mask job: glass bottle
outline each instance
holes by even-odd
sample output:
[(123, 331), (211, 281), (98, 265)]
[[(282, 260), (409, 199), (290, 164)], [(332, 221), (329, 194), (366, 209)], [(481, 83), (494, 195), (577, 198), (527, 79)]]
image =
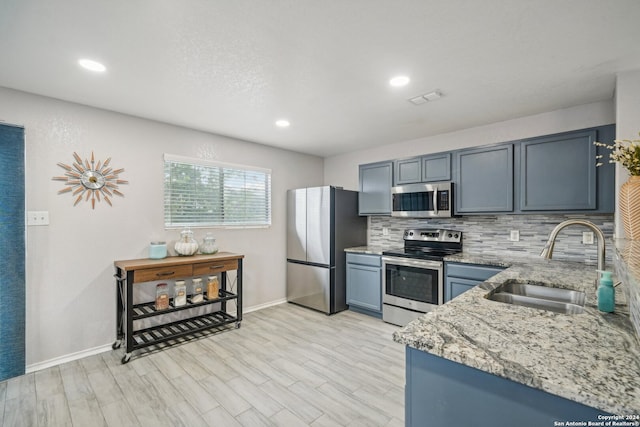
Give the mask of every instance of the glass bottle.
[(168, 287), (166, 283), (161, 283), (156, 286), (156, 291), (155, 310), (164, 310), (169, 308), (169, 298)]
[(216, 276), (209, 276), (208, 278), (207, 289), (207, 299), (210, 300), (217, 299), (219, 296), (219, 284), (218, 277)]
[(185, 281), (180, 280), (175, 282), (174, 293), (174, 307), (178, 307), (183, 306), (187, 303), (187, 295)]
[(200, 278), (194, 278), (192, 284), (193, 282), (193, 291), (191, 299), (192, 304), (193, 303), (199, 303), (203, 301), (203, 288), (202, 279)]

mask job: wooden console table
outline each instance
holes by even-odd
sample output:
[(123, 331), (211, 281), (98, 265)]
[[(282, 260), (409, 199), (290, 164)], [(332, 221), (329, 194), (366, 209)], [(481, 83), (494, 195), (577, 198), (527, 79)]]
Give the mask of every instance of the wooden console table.
[[(240, 328), (242, 317), (242, 264), (244, 256), (224, 251), (213, 255), (197, 255), (185, 257), (170, 257), (162, 259), (143, 259), (114, 261), (117, 287), (117, 338), (111, 348), (116, 349), (125, 343), (125, 354), (122, 359), (123, 364), (129, 361), (133, 351), (139, 349), (202, 331), (235, 323), (236, 328)], [(153, 281), (176, 280), (213, 275), (221, 274), (219, 295), (205, 295), (203, 301), (174, 307), (172, 297), (169, 309), (155, 310), (155, 301), (134, 303), (133, 298), (133, 285)], [(220, 303), (220, 310), (211, 311), (204, 314), (141, 329), (134, 330), (134, 321), (198, 307), (210, 305)], [(235, 293), (228, 290), (227, 271), (237, 270), (237, 288)], [(235, 315), (227, 313), (227, 302), (235, 299), (237, 308)], [(188, 294), (188, 301), (192, 300)]]

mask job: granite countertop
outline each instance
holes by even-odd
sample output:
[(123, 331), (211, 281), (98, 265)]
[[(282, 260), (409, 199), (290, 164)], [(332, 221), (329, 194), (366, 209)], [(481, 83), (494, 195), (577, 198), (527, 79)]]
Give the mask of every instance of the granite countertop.
[[(640, 342), (630, 322), (626, 298), (616, 292), (616, 312), (609, 314), (598, 312), (594, 282), (596, 276), (595, 267), (583, 264), (538, 258), (516, 258), (508, 260), (462, 253), (446, 259), (450, 261), (497, 265), (509, 268), (431, 312), (415, 320), (394, 334), (394, 340), (420, 350), (617, 415), (640, 414)], [(586, 291), (585, 309), (583, 313), (568, 315), (496, 302), (484, 298), (490, 291), (510, 280), (522, 282), (536, 282), (556, 287)]]
[(361, 246), (346, 248), (344, 250), (345, 252), (354, 253), (366, 254), (377, 255), (382, 255), (383, 250), (389, 250), (386, 247), (369, 245), (367, 246)]

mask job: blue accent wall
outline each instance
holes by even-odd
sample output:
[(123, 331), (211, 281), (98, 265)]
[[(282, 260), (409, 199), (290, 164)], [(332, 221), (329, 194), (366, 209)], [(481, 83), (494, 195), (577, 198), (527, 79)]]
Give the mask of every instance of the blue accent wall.
[(2, 188), (0, 192), (0, 357), (0, 381), (25, 373), (25, 210), (24, 128), (0, 124), (0, 183)]

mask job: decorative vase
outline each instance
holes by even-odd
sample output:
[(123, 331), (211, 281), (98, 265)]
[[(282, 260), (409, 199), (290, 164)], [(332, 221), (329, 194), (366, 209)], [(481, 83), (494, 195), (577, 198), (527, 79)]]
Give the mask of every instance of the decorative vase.
[(194, 238), (193, 233), (189, 228), (186, 228), (181, 231), (181, 236), (180, 240), (176, 242), (174, 248), (177, 254), (181, 256), (190, 256), (195, 254), (198, 249), (198, 244)]
[(636, 240), (640, 240), (640, 176), (631, 176), (621, 187), (619, 195), (619, 204), (620, 216), (622, 220), (625, 233), (628, 239)]

